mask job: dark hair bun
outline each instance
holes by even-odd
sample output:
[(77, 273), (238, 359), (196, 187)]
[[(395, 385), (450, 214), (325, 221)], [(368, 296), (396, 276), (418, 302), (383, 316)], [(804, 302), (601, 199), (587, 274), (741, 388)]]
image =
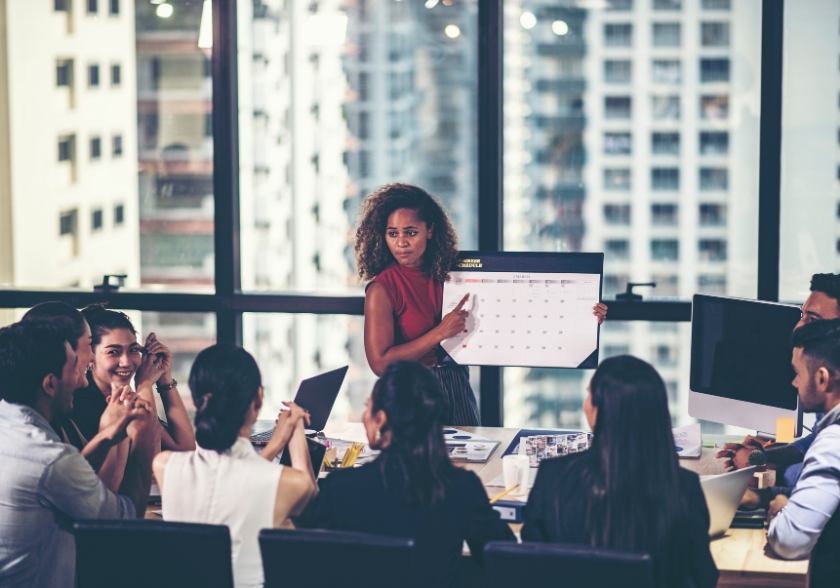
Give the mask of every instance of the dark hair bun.
[(196, 408), (195, 424), (197, 444), (203, 448), (222, 452), (228, 449), (234, 444), (245, 421), (246, 415), (261, 385), (261, 376), (254, 358), (242, 348), (231, 344), (216, 344), (200, 352), (192, 367), (189, 378), (189, 385)]

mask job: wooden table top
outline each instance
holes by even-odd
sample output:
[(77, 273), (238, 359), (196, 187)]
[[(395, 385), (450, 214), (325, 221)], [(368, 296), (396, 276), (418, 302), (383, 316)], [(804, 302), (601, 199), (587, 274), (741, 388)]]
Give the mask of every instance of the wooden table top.
[[(774, 555), (767, 545), (765, 529), (729, 529), (724, 535), (711, 541), (711, 552), (720, 573), (719, 587), (734, 587), (803, 588), (808, 586), (808, 560), (783, 560)], [(473, 427), (458, 427), (463, 430), (492, 440), (499, 441), (500, 445), (486, 463), (457, 464), (475, 473), (485, 485), (502, 473), (502, 454), (518, 432), (519, 428)], [(717, 449), (704, 448), (701, 458), (696, 460), (686, 459), (680, 460), (681, 465), (701, 475), (706, 475), (723, 473), (722, 461), (713, 457)], [(331, 423), (327, 424), (324, 432), (327, 437), (359, 442), (368, 442), (361, 423)], [(152, 512), (161, 508), (157, 505), (147, 508), (146, 518), (161, 518)], [(488, 495), (492, 498), (504, 489), (498, 487), (487, 487)], [(516, 531), (521, 525), (512, 525)], [(715, 437), (703, 437), (715, 441)]]

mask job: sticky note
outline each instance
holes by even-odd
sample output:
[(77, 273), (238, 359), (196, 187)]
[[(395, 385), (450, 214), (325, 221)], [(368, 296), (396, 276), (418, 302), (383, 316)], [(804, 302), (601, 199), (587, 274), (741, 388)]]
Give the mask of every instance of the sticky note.
[(791, 443), (794, 439), (794, 433), (795, 427), (794, 418), (785, 417), (776, 418), (776, 443)]

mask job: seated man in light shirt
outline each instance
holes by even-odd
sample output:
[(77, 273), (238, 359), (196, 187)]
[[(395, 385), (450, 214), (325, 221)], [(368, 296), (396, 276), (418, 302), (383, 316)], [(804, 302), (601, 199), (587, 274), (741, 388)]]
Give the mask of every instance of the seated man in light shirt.
[(151, 461), (160, 444), (157, 419), (145, 401), (134, 396), (120, 417), (103, 431), (103, 445), (119, 443), (128, 436), (132, 445), (119, 495), (107, 489), (88, 462), (73, 446), (63, 443), (49, 423), (71, 410), (73, 394), (77, 384), (77, 357), (70, 343), (76, 338), (71, 321), (63, 317), (31, 320), (0, 329), (0, 587), (30, 587), (72, 588), (75, 584), (75, 544), (71, 525), (77, 520), (144, 517), (151, 480)]
[(768, 543), (777, 554), (787, 560), (811, 555), (811, 586), (836, 586), (840, 576), (840, 515), (836, 512), (840, 499), (840, 319), (817, 321), (797, 328), (792, 335), (792, 364), (796, 374), (792, 384), (797, 388), (803, 409), (808, 412), (825, 412), (825, 416), (815, 426), (816, 437), (805, 455), (803, 471), (789, 498), (782, 493), (770, 502)]

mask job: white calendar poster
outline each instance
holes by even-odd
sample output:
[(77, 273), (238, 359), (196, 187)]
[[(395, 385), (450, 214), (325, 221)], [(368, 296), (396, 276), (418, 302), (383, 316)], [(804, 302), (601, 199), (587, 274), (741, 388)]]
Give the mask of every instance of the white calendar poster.
[(443, 316), (453, 310), (466, 293), (471, 295), (464, 307), (470, 314), (466, 323), (466, 332), (443, 341), (441, 345), (454, 361), (463, 365), (484, 365), (576, 368), (597, 366), (598, 324), (592, 309), (600, 300), (601, 273), (509, 271), (452, 271), (443, 291)]

